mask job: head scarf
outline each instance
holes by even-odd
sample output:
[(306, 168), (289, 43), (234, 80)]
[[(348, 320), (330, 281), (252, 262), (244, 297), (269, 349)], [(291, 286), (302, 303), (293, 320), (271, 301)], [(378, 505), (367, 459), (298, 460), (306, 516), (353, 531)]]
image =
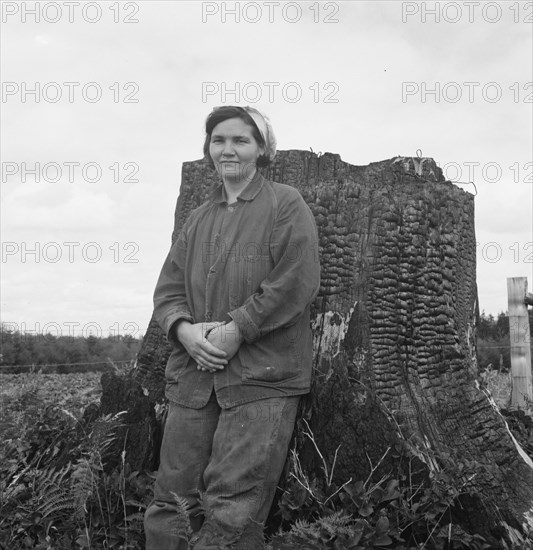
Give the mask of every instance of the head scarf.
[(275, 156), (277, 143), (269, 118), (256, 109), (248, 106), (246, 106), (241, 108), (243, 108), (253, 120), (257, 127), (265, 143), (265, 156), (269, 158), (269, 160), (273, 160)]

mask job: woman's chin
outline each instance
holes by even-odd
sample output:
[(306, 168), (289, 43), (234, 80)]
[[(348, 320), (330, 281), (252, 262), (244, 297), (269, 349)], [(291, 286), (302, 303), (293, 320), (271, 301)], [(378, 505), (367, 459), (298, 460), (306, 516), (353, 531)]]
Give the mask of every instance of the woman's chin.
[(241, 181), (247, 177), (243, 170), (239, 169), (237, 170), (233, 168), (226, 168), (222, 167), (218, 172), (221, 177), (226, 181), (231, 182), (237, 182)]

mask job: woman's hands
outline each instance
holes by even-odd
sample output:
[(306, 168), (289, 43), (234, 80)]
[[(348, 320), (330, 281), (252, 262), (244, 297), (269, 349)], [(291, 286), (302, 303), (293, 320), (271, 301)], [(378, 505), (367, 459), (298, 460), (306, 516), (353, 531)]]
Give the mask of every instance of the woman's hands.
[(196, 362), (199, 370), (209, 370), (212, 372), (223, 369), (227, 362), (226, 352), (212, 344), (206, 337), (207, 332), (225, 323), (214, 322), (210, 323), (197, 323), (193, 324), (185, 320), (180, 320), (176, 326), (176, 336), (185, 348), (188, 353)]
[(243, 338), (237, 325), (232, 321), (227, 324), (223, 322), (198, 323), (193, 324), (183, 319), (176, 326), (176, 336), (197, 364), (199, 370), (214, 372), (222, 370), (231, 358), (237, 353)]
[(207, 337), (208, 341), (217, 348), (225, 352), (228, 360), (236, 354), (244, 338), (242, 336), (238, 325), (233, 321), (226, 324), (223, 323), (216, 326), (209, 330)]

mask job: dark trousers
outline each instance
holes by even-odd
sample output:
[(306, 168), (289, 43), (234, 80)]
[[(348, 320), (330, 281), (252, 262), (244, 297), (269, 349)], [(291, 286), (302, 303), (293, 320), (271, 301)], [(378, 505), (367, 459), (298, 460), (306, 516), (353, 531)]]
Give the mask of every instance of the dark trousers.
[[(193, 409), (170, 403), (161, 450), (161, 459), (154, 490), (154, 498), (145, 515), (146, 550), (217, 550), (227, 548), (240, 548), (239, 541), (249, 537), (255, 540), (263, 539), (263, 529), (286, 458), (300, 397), (269, 398), (226, 409), (220, 409), (214, 394), (203, 409)], [(194, 534), (190, 541), (179, 520), (176, 501), (172, 493), (187, 500), (190, 520)], [(262, 547), (255, 542), (254, 549)]]

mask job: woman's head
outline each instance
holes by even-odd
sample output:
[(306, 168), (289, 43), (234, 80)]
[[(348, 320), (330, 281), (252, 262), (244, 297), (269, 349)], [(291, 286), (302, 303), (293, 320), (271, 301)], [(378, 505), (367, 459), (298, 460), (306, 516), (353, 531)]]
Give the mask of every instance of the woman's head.
[(275, 155), (276, 149), (276, 140), (270, 122), (268, 118), (255, 109), (250, 107), (229, 106), (215, 107), (207, 118), (205, 125), (206, 136), (203, 149), (205, 159), (214, 167), (214, 163), (209, 151), (213, 132), (217, 125), (230, 119), (241, 119), (250, 129), (252, 135), (261, 151), (261, 153), (258, 157), (256, 163), (257, 167), (266, 166), (271, 163)]

